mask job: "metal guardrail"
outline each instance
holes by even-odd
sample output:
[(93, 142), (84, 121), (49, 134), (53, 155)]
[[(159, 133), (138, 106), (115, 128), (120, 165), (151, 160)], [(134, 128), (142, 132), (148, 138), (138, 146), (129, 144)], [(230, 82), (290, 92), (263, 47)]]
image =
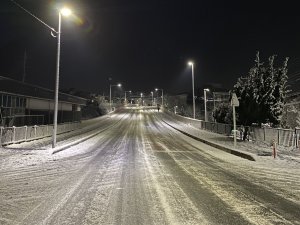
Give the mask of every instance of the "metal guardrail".
[[(35, 125), (34, 126), (10, 127), (0, 127), (0, 146), (17, 143), (34, 140), (42, 138), (51, 136), (53, 131), (53, 125), (43, 125), (39, 126)], [(71, 123), (66, 123), (58, 124), (57, 130), (57, 134), (61, 134), (67, 132), (77, 129), (80, 125), (80, 122)]]

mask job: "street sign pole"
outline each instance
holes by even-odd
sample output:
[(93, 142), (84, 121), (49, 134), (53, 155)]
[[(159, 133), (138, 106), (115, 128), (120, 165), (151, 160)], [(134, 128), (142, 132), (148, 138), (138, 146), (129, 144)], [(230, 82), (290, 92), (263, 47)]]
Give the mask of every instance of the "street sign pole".
[(232, 93), (231, 101), (231, 105), (233, 108), (233, 121), (234, 129), (233, 127), (234, 135), (234, 147), (236, 147), (236, 141), (237, 143), (236, 138), (236, 118), (235, 107), (238, 107), (239, 105), (239, 101), (235, 93)]
[(236, 118), (235, 107), (233, 104), (232, 108), (233, 106), (233, 118), (234, 132), (234, 147), (236, 147)]

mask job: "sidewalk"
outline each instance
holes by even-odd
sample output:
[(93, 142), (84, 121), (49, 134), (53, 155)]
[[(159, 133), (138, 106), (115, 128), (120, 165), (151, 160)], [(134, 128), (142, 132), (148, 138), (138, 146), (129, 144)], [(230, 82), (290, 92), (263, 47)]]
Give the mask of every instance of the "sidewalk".
[[(267, 144), (262, 142), (257, 142), (245, 141), (237, 140), (237, 144), (234, 148), (233, 138), (223, 135), (196, 128), (190, 123), (185, 123), (177, 120), (171, 117), (170, 115), (164, 114), (163, 121), (179, 131), (200, 141), (218, 148), (222, 150), (241, 157), (245, 158), (249, 160), (255, 159), (262, 157), (273, 157), (273, 146)], [(292, 147), (277, 146), (276, 151), (277, 155), (276, 156), (277, 159), (283, 159), (292, 161), (300, 163), (300, 149), (292, 149)]]

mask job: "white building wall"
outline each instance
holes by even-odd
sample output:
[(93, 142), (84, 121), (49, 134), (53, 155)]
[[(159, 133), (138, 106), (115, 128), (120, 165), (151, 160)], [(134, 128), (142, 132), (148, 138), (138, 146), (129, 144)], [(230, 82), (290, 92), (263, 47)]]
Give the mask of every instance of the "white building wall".
[[(37, 99), (31, 98), (27, 98), (26, 101), (26, 109), (39, 110), (47, 110), (53, 111), (54, 109), (54, 102), (49, 100)], [(58, 110), (67, 111), (72, 111), (72, 104), (70, 103), (63, 103), (59, 102), (58, 106)]]

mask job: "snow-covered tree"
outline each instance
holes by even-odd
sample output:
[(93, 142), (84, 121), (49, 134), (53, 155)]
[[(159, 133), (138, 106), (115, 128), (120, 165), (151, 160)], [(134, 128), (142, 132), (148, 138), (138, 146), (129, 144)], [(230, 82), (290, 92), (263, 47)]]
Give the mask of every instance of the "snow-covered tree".
[(278, 69), (275, 74), (274, 79), (274, 84), (275, 82), (274, 88), (273, 95), (275, 99), (273, 106), (271, 107), (272, 113), (272, 121), (274, 124), (278, 124), (280, 122), (281, 116), (283, 112), (283, 107), (284, 107), (287, 90), (287, 77), (288, 79), (287, 73), (288, 69), (287, 68), (288, 58), (286, 58), (281, 68)]
[(246, 125), (251, 125), (260, 115), (260, 111), (258, 105), (260, 85), (261, 80), (259, 76), (261, 69), (262, 65), (263, 65), (260, 61), (259, 57), (259, 53), (257, 53), (255, 61), (255, 65), (249, 70), (249, 72), (248, 76), (239, 78), (236, 85), (234, 87), (234, 91), (240, 100), (240, 106), (236, 108), (239, 116), (239, 123)]
[(237, 109), (239, 116), (239, 123), (246, 125), (250, 125), (253, 123), (263, 123), (270, 122), (276, 125), (279, 124), (284, 104), (287, 88), (286, 81), (287, 83), (287, 66), (288, 58), (285, 59), (282, 67), (276, 68), (274, 65), (275, 55), (269, 57), (267, 65), (260, 61), (259, 52), (257, 52), (254, 66), (250, 70), (248, 76), (239, 78), (234, 88), (234, 91), (240, 100), (240, 105)]
[(281, 119), (281, 127), (291, 129), (293, 129), (297, 127), (300, 128), (300, 112), (296, 106), (292, 104), (290, 105), (285, 105), (284, 108), (283, 113)]
[(233, 117), (232, 114), (232, 107), (228, 104), (227, 104), (222, 103), (218, 105), (213, 112), (213, 116), (218, 123), (223, 123), (232, 124)]

